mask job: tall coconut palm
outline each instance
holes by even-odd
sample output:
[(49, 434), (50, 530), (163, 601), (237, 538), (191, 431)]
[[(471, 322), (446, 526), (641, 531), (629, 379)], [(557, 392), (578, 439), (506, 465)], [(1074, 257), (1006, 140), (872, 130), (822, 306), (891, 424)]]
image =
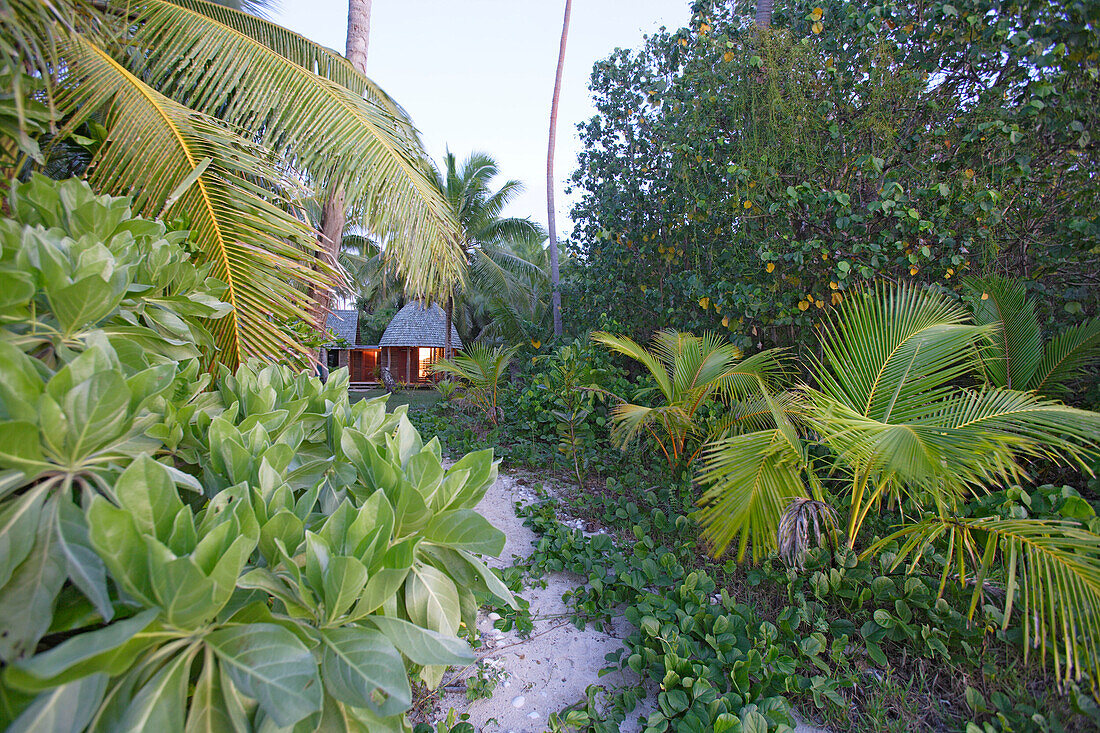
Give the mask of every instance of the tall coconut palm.
[(812, 361), (813, 386), (804, 385), (787, 396), (792, 409), (774, 412), (776, 426), (720, 440), (706, 449), (699, 479), (706, 488), (698, 515), (717, 553), (739, 537), (741, 558), (751, 541), (754, 560), (775, 547), (785, 506), (800, 512), (807, 501), (823, 501), (828, 485), (848, 495), (847, 545), (856, 548), (865, 518), (887, 502), (903, 506), (909, 522), (892, 538), (904, 542), (899, 558), (916, 556), (935, 543), (949, 539), (945, 552), (960, 578), (986, 577), (999, 557), (1008, 589), (1005, 623), (1011, 615), (1014, 595), (1024, 597), (1027, 638), (1045, 646), (1054, 638), (1077, 651), (1054, 650), (1056, 671), (1067, 676), (1087, 671), (1095, 682), (1100, 666), (1100, 536), (1078, 525), (1031, 519), (963, 518), (962, 505), (994, 486), (1017, 483), (1033, 458), (1084, 466), (1098, 452), (1100, 414), (1071, 408), (1032, 392), (982, 385), (980, 347), (997, 329), (972, 323), (965, 310), (940, 293), (908, 287), (882, 287), (844, 302), (821, 337), (821, 359)]
[(561, 337), (562, 330), (559, 260), (555, 215), (554, 178), (554, 157), (556, 142), (556, 131), (558, 106), (571, 11), (571, 0), (566, 0), (564, 14), (550, 115), (546, 181), (547, 191), (548, 226), (554, 336)]
[(232, 365), (250, 354), (276, 360), (309, 354), (274, 323), (309, 317), (309, 289), (326, 290), (339, 281), (337, 269), (313, 257), (315, 234), (298, 213), (301, 197), (341, 190), (362, 213), (371, 232), (387, 241), (387, 251), (413, 291), (431, 294), (464, 277), (465, 257), (455, 245), (455, 226), (447, 206), (424, 170), (422, 148), (410, 122), (393, 100), (342, 57), (271, 22), (201, 0), (143, 0), (123, 5), (71, 1), (9, 0), (0, 50), (16, 68), (35, 68), (48, 84), (48, 100), (62, 121), (61, 138), (93, 115), (106, 131), (84, 175), (95, 188), (106, 193), (133, 195), (140, 214), (186, 218), (203, 260), (213, 263), (212, 275), (226, 282), (233, 313), (214, 326), (221, 359)]
[[(371, 0), (349, 0), (348, 20), (346, 38), (346, 57), (350, 65), (361, 74), (365, 75), (370, 26)], [(338, 188), (330, 193), (323, 206), (320, 224), (319, 251), (324, 252), (328, 261), (338, 260), (346, 223), (345, 196), (343, 188)], [(321, 322), (323, 314), (330, 304), (329, 292), (324, 291), (313, 292), (315, 321)]]
[[(462, 246), (468, 256), (470, 281), (467, 287), (456, 287), (454, 292), (460, 307), (471, 305), (479, 299), (474, 294), (481, 294), (480, 301), (485, 305), (494, 297), (510, 298), (514, 295), (530, 298), (532, 285), (543, 273), (539, 266), (517, 253), (516, 247), (538, 248), (546, 235), (531, 219), (500, 216), (504, 209), (522, 190), (522, 184), (515, 180), (508, 180), (494, 191), (492, 181), (499, 173), (499, 168), (492, 156), (479, 152), (472, 153), (461, 165), (449, 150), (444, 157), (442, 169), (435, 169), (436, 186), (448, 204), (459, 227)], [(467, 331), (463, 338), (476, 335)]]

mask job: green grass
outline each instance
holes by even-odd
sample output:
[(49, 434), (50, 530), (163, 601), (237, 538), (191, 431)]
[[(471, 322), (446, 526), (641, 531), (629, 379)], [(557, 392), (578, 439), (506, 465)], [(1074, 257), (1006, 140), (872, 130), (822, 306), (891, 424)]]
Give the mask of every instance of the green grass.
[[(434, 389), (412, 389), (410, 390), (403, 390), (391, 395), (387, 403), (387, 410), (391, 411), (401, 405), (408, 405), (410, 410), (417, 410), (426, 408), (432, 405), (440, 399), (440, 393)], [(349, 399), (354, 402), (364, 399), (371, 399), (386, 394), (385, 390), (380, 388), (365, 390), (349, 390)]]

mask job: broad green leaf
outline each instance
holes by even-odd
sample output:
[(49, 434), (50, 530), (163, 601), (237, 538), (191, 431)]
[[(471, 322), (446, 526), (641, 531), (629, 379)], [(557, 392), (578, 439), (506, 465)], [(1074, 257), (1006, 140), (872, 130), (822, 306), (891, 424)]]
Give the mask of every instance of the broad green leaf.
[(406, 709), (411, 702), (411, 692), (402, 657), (383, 634), (372, 629), (347, 627), (338, 629), (328, 629), (321, 631), (324, 648), (322, 655), (322, 669), (326, 690), (337, 700), (356, 707), (365, 707), (382, 716), (396, 715)]
[(368, 580), (368, 569), (356, 558), (345, 556), (339, 556), (332, 559), (324, 575), (323, 590), (327, 621), (331, 623), (348, 611), (361, 595)]
[(33, 652), (42, 636), (49, 629), (53, 616), (54, 602), (65, 580), (65, 560), (57, 545), (55, 525), (57, 514), (56, 502), (50, 500), (40, 513), (34, 546), (24, 561), (13, 572), (8, 582), (0, 591), (0, 619), (3, 619), (5, 633), (0, 635), (0, 660), (9, 663)]
[(124, 471), (115, 484), (115, 492), (119, 505), (129, 511), (138, 530), (164, 541), (170, 536), (176, 515), (183, 507), (171, 475), (165, 466), (146, 455), (136, 460)]
[(89, 538), (93, 547), (104, 562), (116, 583), (132, 597), (149, 605), (155, 605), (155, 595), (151, 582), (151, 575), (146, 545), (135, 525), (131, 514), (125, 510), (114, 506), (104, 498), (95, 496), (88, 510)]
[(488, 449), (467, 454), (448, 469), (448, 475), (464, 470), (469, 470), (469, 475), (464, 485), (445, 508), (472, 508), (478, 504), (487, 490), (496, 481), (498, 470), (498, 463), (493, 461), (493, 449)]
[(193, 650), (179, 654), (158, 671), (135, 695), (116, 730), (120, 733), (144, 733), (150, 731), (180, 731), (184, 727), (189, 671), (195, 655)]
[(322, 705), (322, 691), (316, 663), (311, 652), (290, 632), (278, 625), (261, 623), (217, 629), (207, 637), (207, 642), (214, 650), (233, 683), (243, 694), (256, 699), (263, 710), (280, 725), (289, 726), (320, 710)]
[[(164, 611), (166, 620), (169, 625), (185, 629), (197, 628), (214, 617), (221, 608), (214, 599), (215, 583), (206, 577), (190, 557), (184, 557), (166, 562), (151, 562), (152, 584), (157, 601)], [(150, 547), (164, 547), (149, 539)]]
[(496, 556), (502, 552), (505, 542), (505, 534), (494, 527), (480, 514), (472, 509), (460, 509), (436, 515), (423, 530), (424, 537), (428, 540), (441, 545)]
[(402, 653), (415, 663), (422, 665), (443, 665), (468, 664), (474, 660), (474, 656), (468, 644), (459, 638), (445, 635), (421, 627), (399, 618), (383, 616), (371, 616), (366, 620), (375, 626)]
[(459, 600), (455, 585), (449, 578), (436, 568), (424, 565), (414, 565), (405, 583), (405, 606), (411, 620), (420, 626), (451, 635), (457, 634), (460, 618)]
[(0, 467), (18, 470), (30, 477), (35, 477), (50, 467), (45, 461), (42, 451), (39, 435), (39, 429), (34, 423), (23, 421), (0, 422)]
[(40, 732), (61, 733), (79, 733), (85, 729), (103, 699), (108, 683), (108, 674), (94, 674), (55, 688), (39, 695), (7, 729), (7, 733), (36, 733)]
[(43, 377), (39, 370), (44, 368), (41, 362), (29, 356), (13, 345), (5, 341), (0, 343), (0, 372), (4, 377), (0, 382), (0, 420), (5, 421), (9, 420), (35, 422), (38, 415), (37, 402), (44, 388)]
[(107, 587), (105, 565), (92, 546), (89, 538), (87, 521), (83, 512), (70, 500), (64, 498), (59, 501), (58, 534), (59, 546), (66, 559), (69, 578), (96, 607), (104, 621), (110, 621), (114, 613)]
[(358, 618), (371, 613), (381, 607), (386, 600), (394, 597), (410, 573), (410, 567), (401, 568), (385, 568), (378, 570), (371, 575), (355, 608), (353, 616)]
[(459, 554), (467, 561), (487, 587), (490, 593), (506, 603), (513, 609), (518, 610), (518, 606), (512, 593), (503, 582), (477, 557), (463, 550), (458, 550)]
[(304, 522), (292, 512), (286, 509), (280, 509), (261, 527), (259, 542), (260, 551), (269, 564), (276, 563), (277, 551), (274, 545), (274, 539), (277, 537), (281, 539), (285, 547), (296, 550), (304, 540), (305, 536)]
[(37, 531), (41, 507), (46, 497), (45, 490), (37, 488), (0, 506), (0, 587), (7, 583), (16, 567), (24, 561), (33, 546)]
[(104, 318), (118, 305), (125, 296), (128, 284), (124, 273), (117, 271), (109, 281), (98, 275), (84, 277), (69, 285), (61, 287), (53, 287), (47, 282), (46, 292), (51, 307), (63, 331), (68, 337), (86, 326)]
[(241, 733), (245, 730), (237, 727), (226, 703), (222, 688), (222, 677), (212, 650), (208, 646), (204, 652), (202, 672), (195, 684), (187, 717), (184, 733)]
[(8, 672), (8, 681), (21, 688), (30, 690), (43, 689), (65, 683), (77, 677), (99, 671), (115, 674), (121, 671), (114, 666), (113, 659), (121, 649), (125, 651), (125, 664), (129, 665), (136, 656), (138, 650), (152, 641), (138, 636), (153, 624), (159, 613), (157, 609), (148, 609), (133, 617), (113, 623), (102, 628), (75, 636), (48, 650), (16, 663)]

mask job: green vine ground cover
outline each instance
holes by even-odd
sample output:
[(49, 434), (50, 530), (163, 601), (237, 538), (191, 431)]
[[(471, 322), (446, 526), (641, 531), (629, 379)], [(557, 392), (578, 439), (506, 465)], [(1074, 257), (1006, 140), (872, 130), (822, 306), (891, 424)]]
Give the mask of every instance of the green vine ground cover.
[[(570, 595), (576, 625), (605, 624), (620, 613), (634, 626), (620, 653), (607, 657), (608, 669), (631, 668), (642, 678), (638, 686), (608, 691), (592, 686), (587, 697), (550, 722), (556, 730), (617, 731), (649, 690), (656, 690), (656, 710), (645, 721), (645, 731), (781, 731), (794, 724), (793, 710), (834, 730), (1074, 731), (1100, 729), (1100, 712), (1084, 685), (1060, 696), (1036, 656), (1025, 663), (1018, 629), (1000, 630), (1002, 617), (996, 590), (991, 587), (973, 623), (965, 613), (972, 589), (947, 585), (939, 595), (943, 556), (925, 557), (917, 573), (894, 569), (891, 549), (866, 561), (843, 547), (812, 550), (801, 573), (773, 558), (754, 568), (710, 558), (691, 517), (695, 496), (687, 476), (678, 478), (639, 451), (612, 453), (590, 445), (587, 464), (604, 468), (587, 475), (584, 490), (576, 492), (569, 460), (547, 440), (528, 440), (510, 426), (486, 431), (473, 416), (451, 413), (445, 404), (412, 415), (422, 429), (439, 432), (447, 450), (464, 451), (489, 443), (506, 456), (506, 467), (528, 467), (575, 488), (522, 511), (541, 539), (520, 571), (533, 575), (566, 570), (588, 579)], [(1088, 506), (1072, 488), (1045, 486), (1028, 494), (1017, 488), (992, 495), (970, 508), (975, 514), (1075, 516)], [(577, 517), (608, 532), (590, 537), (561, 521), (563, 516)], [(871, 531), (884, 536), (897, 518), (884, 513)], [(510, 612), (497, 625), (517, 623), (517, 612)]]

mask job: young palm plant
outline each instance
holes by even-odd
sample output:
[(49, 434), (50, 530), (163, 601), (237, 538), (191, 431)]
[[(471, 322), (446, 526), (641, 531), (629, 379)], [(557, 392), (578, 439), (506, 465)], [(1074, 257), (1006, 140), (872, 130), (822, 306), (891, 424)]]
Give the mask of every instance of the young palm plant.
[(1045, 343), (1034, 303), (1022, 282), (996, 276), (967, 280), (973, 317), (977, 323), (996, 327), (981, 348), (981, 361), (985, 380), (992, 386), (1035, 392), (1050, 397), (1064, 397), (1068, 392), (1068, 383), (1081, 377), (1086, 367), (1100, 359), (1100, 318), (1088, 319), (1062, 330)]
[[(783, 373), (782, 351), (769, 350), (740, 361), (740, 350), (710, 332), (700, 337), (665, 329), (654, 335), (649, 350), (627, 337), (604, 332), (592, 333), (592, 339), (612, 350), (630, 357), (641, 363), (653, 378), (660, 405), (653, 407), (621, 401), (613, 410), (613, 438), (623, 449), (642, 434), (647, 434), (655, 441), (671, 466), (692, 463), (706, 437), (714, 437), (714, 432), (705, 428), (699, 412), (717, 399), (732, 401), (758, 398), (766, 386), (775, 382)], [(720, 423), (719, 430), (726, 433), (737, 425), (737, 420)]]
[[(699, 478), (706, 488), (698, 515), (717, 554), (738, 537), (742, 559), (751, 541), (754, 559), (775, 548), (785, 506), (802, 510), (795, 498), (824, 500), (823, 476), (849, 494), (846, 544), (854, 549), (867, 516), (885, 503), (901, 506), (909, 519), (890, 540), (904, 541), (897, 561), (918, 557), (937, 541), (948, 540), (946, 553), (961, 583), (975, 576), (977, 595), (1000, 557), (1008, 590), (1004, 619), (1008, 624), (1016, 598), (1023, 598), (1025, 635), (1033, 643), (1053, 649), (1056, 671), (1066, 679), (1086, 673), (1097, 680), (1100, 637), (1100, 536), (1074, 524), (1031, 519), (961, 518), (963, 504), (994, 486), (1015, 484), (1025, 476), (1028, 460), (1040, 459), (1084, 466), (1100, 439), (1100, 414), (1076, 409), (1029, 392), (982, 384), (981, 347), (997, 332), (996, 326), (972, 324), (965, 310), (935, 291), (886, 286), (850, 299), (838, 309), (821, 338), (821, 358), (813, 363), (814, 386), (803, 385), (786, 397), (790, 410), (773, 409), (777, 427), (719, 440), (707, 448)], [(814, 463), (809, 455), (827, 455)]]
[(500, 347), (490, 348), (482, 343), (472, 343), (452, 359), (445, 359), (435, 363), (432, 370), (436, 373), (449, 374), (463, 381), (464, 385), (464, 399), (485, 413), (493, 425), (498, 423), (498, 383), (506, 371), (518, 346), (508, 348)]

